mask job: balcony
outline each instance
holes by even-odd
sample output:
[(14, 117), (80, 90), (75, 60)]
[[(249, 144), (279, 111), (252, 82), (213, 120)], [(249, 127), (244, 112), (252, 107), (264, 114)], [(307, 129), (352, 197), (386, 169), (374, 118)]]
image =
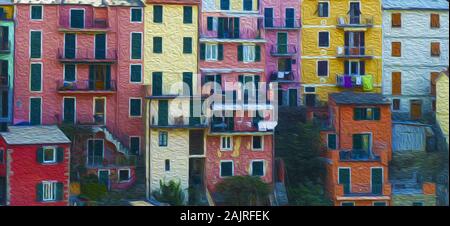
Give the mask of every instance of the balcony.
[(278, 44), (276, 45), (272, 45), (271, 50), (271, 55), (274, 57), (290, 57), (294, 56), (298, 53), (298, 49), (296, 45), (290, 44)]
[(360, 200), (375, 199), (389, 199), (391, 192), (391, 183), (378, 183), (374, 184), (368, 183), (352, 183), (350, 184), (337, 184), (335, 192), (338, 198), (337, 199), (342, 201), (349, 200), (357, 200), (362, 199)]
[(267, 30), (299, 30), (301, 27), (301, 21), (300, 19), (290, 18), (264, 18), (263, 21), (263, 28)]
[(267, 41), (262, 38), (261, 32), (258, 30), (248, 30), (236, 31), (230, 30), (232, 31), (215, 32), (211, 32), (205, 33), (200, 35), (200, 42), (211, 42), (232, 43), (240, 43), (245, 42), (260, 43), (264, 43)]
[(348, 89), (358, 88), (362, 87), (362, 76), (360, 75), (347, 75), (343, 74), (341, 75), (337, 75), (336, 78), (336, 85), (341, 88)]
[(337, 57), (340, 58), (364, 58), (369, 59), (373, 58), (374, 54), (373, 49), (362, 46), (358, 47), (342, 46), (338, 47), (337, 48)]
[(58, 81), (58, 83), (57, 88), (59, 93), (66, 93), (70, 94), (77, 93), (91, 93), (106, 94), (110, 93), (111, 94), (116, 92), (117, 91), (116, 86), (116, 81), (113, 80), (109, 81), (102, 81), (82, 80), (79, 80), (71, 82), (65, 81)]
[(80, 48), (71, 49), (59, 48), (58, 51), (58, 58), (61, 63), (89, 64), (112, 64), (117, 62), (117, 51), (114, 49), (109, 49), (105, 51), (95, 51), (94, 49)]
[(93, 18), (90, 20), (85, 19), (83, 26), (71, 26), (70, 23), (70, 19), (68, 15), (65, 15), (60, 17), (59, 22), (59, 31), (62, 32), (90, 32), (94, 33), (101, 32), (106, 32), (110, 30), (111, 29), (110, 27), (107, 19), (97, 18)]
[[(7, 54), (11, 53), (11, 42), (9, 41), (2, 41), (0, 44), (0, 54)], [(1, 41), (1, 37), (0, 39)]]
[(137, 157), (133, 155), (129, 155), (125, 156), (116, 156), (115, 158), (111, 159), (106, 159), (101, 156), (98, 156), (88, 157), (87, 162), (87, 167), (92, 168), (98, 168), (117, 167), (132, 166), (136, 166), (137, 162)]
[(194, 128), (206, 128), (207, 126), (207, 121), (205, 117), (187, 117), (181, 116), (177, 117), (173, 117), (172, 116), (170, 120), (160, 120), (155, 118), (157, 117), (153, 116), (152, 115), (150, 122), (150, 128), (165, 128), (180, 129), (187, 128), (185, 129)]
[(355, 28), (362, 28), (364, 29), (373, 27), (374, 23), (374, 17), (372, 16), (358, 15), (360, 16), (345, 15), (347, 16), (339, 16), (337, 19), (337, 28), (344, 28), (342, 29), (350, 28), (354, 29)]
[(352, 150), (345, 150), (339, 151), (339, 160), (342, 161), (381, 161), (381, 160), (380, 156), (374, 155), (372, 151), (368, 150), (359, 149), (356, 149)]
[(296, 80), (295, 82), (296, 76), (296, 72), (294, 71), (284, 72), (286, 71), (274, 71), (271, 73), (270, 80), (271, 82), (286, 83), (290, 83), (297, 82)]

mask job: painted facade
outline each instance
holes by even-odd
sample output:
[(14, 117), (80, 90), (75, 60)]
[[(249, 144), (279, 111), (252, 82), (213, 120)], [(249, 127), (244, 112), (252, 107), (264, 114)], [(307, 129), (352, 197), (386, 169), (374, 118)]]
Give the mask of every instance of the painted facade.
[[(436, 90), (433, 79), (436, 79), (441, 71), (448, 67), (449, 53), (448, 49), (449, 41), (449, 24), (448, 1), (442, 0), (435, 1), (431, 4), (424, 4), (423, 1), (416, 0), (408, 1), (401, 1), (385, 0), (383, 4), (383, 92), (393, 103), (392, 107), (394, 119), (403, 120), (431, 120), (435, 111), (435, 102)], [(400, 47), (396, 47), (394, 43), (401, 43)], [(398, 50), (401, 54), (393, 54)], [(438, 47), (433, 47), (434, 43)]]
[(301, 103), (307, 106), (316, 106), (321, 105), (328, 100), (328, 93), (347, 91), (363, 91), (380, 93), (382, 82), (382, 29), (381, 0), (343, 1), (332, 1), (302, 1), (301, 19), (302, 23), (301, 49)]
[(441, 76), (437, 79), (436, 84), (437, 88), (436, 105), (436, 119), (439, 126), (446, 140), (448, 146), (449, 140), (449, 83), (448, 68), (447, 71), (441, 73)]
[(260, 13), (265, 18), (260, 22), (264, 29), (264, 37), (267, 41), (266, 46), (266, 75), (267, 81), (278, 83), (278, 104), (286, 106), (299, 106), (298, 99), (299, 90), (301, 59), (300, 60), (301, 24), (300, 0), (277, 1), (261, 0)]
[(324, 126), (321, 135), (326, 146), (324, 155), (327, 159), (327, 179), (326, 185), (327, 191), (334, 204), (338, 206), (345, 205), (376, 205), (380, 204), (390, 205), (391, 197), (391, 186), (389, 182), (388, 164), (391, 159), (392, 153), (391, 113), (389, 102), (379, 94), (374, 94), (347, 92), (331, 94), (329, 98), (329, 117)]
[[(143, 32), (143, 4), (139, 1), (95, 1), (82, 4), (68, 1), (53, 3), (42, 1), (21, 1), (16, 3), (17, 34), (15, 42), (20, 47), (15, 49), (16, 63), (23, 66), (15, 68), (14, 111), (14, 124), (72, 125), (79, 129), (88, 129), (92, 136), (74, 141), (74, 159), (73, 164), (84, 165), (91, 171), (99, 176), (110, 187), (128, 187), (133, 180), (126, 177), (125, 171), (121, 184), (112, 185), (115, 176), (106, 172), (122, 168), (122, 157), (131, 161), (126, 164), (131, 172), (135, 164), (131, 159), (140, 154), (143, 146), (143, 81), (142, 70), (143, 56), (142, 52)], [(113, 155), (120, 156), (112, 160), (107, 157)]]
[(9, 126), (8, 131), (0, 133), (0, 155), (2, 160), (0, 163), (0, 205), (17, 206), (67, 206), (69, 197), (70, 140), (55, 126)]
[(12, 118), (12, 111), (13, 89), (14, 67), (14, 34), (15, 30), (14, 25), (14, 6), (12, 5), (12, 1), (0, 1), (0, 62), (1, 63), (0, 68), (0, 123), (10, 123)]

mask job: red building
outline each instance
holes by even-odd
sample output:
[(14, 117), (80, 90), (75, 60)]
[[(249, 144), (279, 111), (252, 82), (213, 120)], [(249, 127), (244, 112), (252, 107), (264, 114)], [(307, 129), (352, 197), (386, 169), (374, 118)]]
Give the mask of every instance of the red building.
[(388, 164), (392, 157), (392, 129), (390, 103), (381, 94), (344, 92), (329, 94), (329, 119), (321, 124), (323, 130), (321, 134), (327, 147), (324, 154), (328, 160), (327, 169), (327, 190), (335, 205), (390, 205), (391, 195), (391, 186), (388, 180)]
[(10, 126), (7, 132), (0, 132), (0, 205), (20, 206), (29, 205), (41, 206), (42, 205), (61, 206), (68, 205), (69, 189), (69, 177), (70, 141), (58, 127), (54, 126)]

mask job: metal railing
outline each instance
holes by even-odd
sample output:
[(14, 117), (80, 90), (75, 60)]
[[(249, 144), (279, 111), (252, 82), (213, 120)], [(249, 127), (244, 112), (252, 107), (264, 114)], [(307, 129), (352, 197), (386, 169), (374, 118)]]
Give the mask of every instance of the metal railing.
[(263, 21), (263, 27), (266, 29), (296, 29), (301, 28), (301, 21), (300, 19), (292, 18), (264, 18)]
[(386, 184), (380, 183), (341, 183), (343, 184), (339, 184), (343, 187), (343, 194), (347, 196), (363, 196), (367, 195), (370, 196), (379, 195), (383, 195), (383, 189), (385, 185)]
[(186, 127), (204, 127), (208, 124), (207, 123), (206, 117), (187, 117), (182, 116), (178, 117), (174, 117), (170, 118), (173, 120), (169, 120), (166, 122), (160, 122), (154, 117), (151, 118), (150, 123), (151, 126), (172, 127), (177, 127), (181, 128)]
[(242, 30), (238, 31), (234, 30), (217, 32), (206, 33), (201, 35), (201, 38), (208, 38), (227, 39), (262, 39), (261, 32), (258, 30)]
[(357, 16), (349, 15), (345, 15), (347, 16), (341, 16), (337, 17), (337, 22), (338, 26), (343, 27), (370, 27), (374, 25), (374, 17), (372, 16), (361, 15)]
[(63, 81), (63, 80), (58, 82), (58, 90), (61, 91), (116, 91), (116, 80), (106, 81), (84, 80), (70, 81)]
[(278, 44), (276, 45), (272, 45), (271, 50), (271, 55), (275, 56), (279, 56), (292, 55), (297, 54), (298, 50), (297, 46), (293, 44)]
[(117, 53), (116, 49), (109, 49), (101, 51), (96, 51), (95, 49), (89, 48), (91, 49), (85, 48), (59, 48), (58, 51), (58, 55), (59, 59), (63, 60), (84, 61), (102, 61), (106, 60), (115, 61), (117, 60)]
[(59, 27), (63, 29), (105, 29), (105, 30), (110, 28), (109, 24), (107, 19), (97, 18), (93, 18), (89, 20), (85, 19), (84, 22), (83, 26), (78, 27), (70, 24), (70, 15), (65, 14), (60, 16), (59, 21)]
[(344, 150), (339, 152), (339, 156), (341, 161), (378, 161), (380, 160), (380, 156), (375, 155), (372, 151), (368, 150), (360, 149), (355, 149), (351, 150), (347, 150), (349, 151)]

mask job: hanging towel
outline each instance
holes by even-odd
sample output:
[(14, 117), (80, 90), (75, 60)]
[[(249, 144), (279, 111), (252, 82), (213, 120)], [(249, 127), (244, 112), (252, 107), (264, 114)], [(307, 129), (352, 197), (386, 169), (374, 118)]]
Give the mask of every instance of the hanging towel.
[(355, 75), (356, 80), (356, 84), (357, 86), (361, 86), (362, 84), (362, 76), (358, 76), (360, 75), (356, 76)]
[(344, 76), (344, 88), (352, 88), (352, 77), (350, 76)]
[(362, 77), (363, 91), (368, 92), (373, 90), (373, 79), (372, 75), (365, 75), (363, 76)]

